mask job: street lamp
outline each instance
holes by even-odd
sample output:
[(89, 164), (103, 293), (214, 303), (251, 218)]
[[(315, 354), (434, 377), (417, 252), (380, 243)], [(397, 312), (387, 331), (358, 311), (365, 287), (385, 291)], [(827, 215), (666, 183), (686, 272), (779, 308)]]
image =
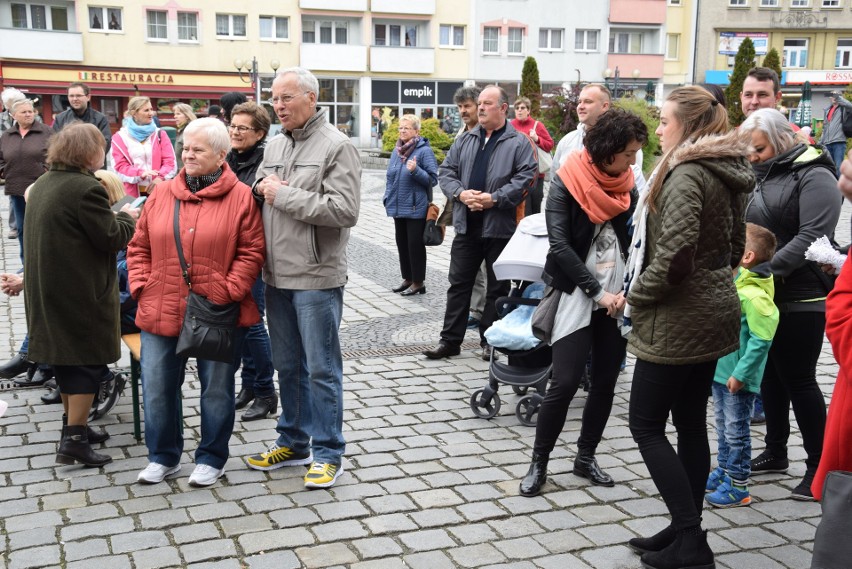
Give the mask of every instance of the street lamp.
[[(619, 99), (619, 90), (620, 70), (617, 65), (614, 71), (610, 68), (605, 69), (604, 72), (605, 82), (607, 82), (610, 77), (614, 77), (614, 83), (613, 94), (615, 99)], [(638, 79), (642, 72), (637, 68), (632, 71), (631, 75), (634, 80)]]
[[(244, 61), (240, 59), (235, 59), (233, 63), (238, 72), (241, 81), (252, 84), (255, 89), (255, 99), (257, 104), (261, 104), (261, 92), (260, 75), (258, 69), (258, 63), (255, 57), (252, 57), (251, 61)], [(270, 66), (275, 73), (280, 66), (280, 62), (276, 59), (270, 60)], [(248, 74), (248, 79), (243, 76), (243, 66)]]

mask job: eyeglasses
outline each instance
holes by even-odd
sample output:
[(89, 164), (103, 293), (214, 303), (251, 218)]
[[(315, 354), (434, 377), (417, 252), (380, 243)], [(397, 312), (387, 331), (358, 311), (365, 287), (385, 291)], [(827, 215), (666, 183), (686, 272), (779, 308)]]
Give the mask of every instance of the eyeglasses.
[(240, 125), (228, 125), (228, 129), (233, 131), (237, 131), (239, 134), (243, 134), (248, 131), (253, 131), (257, 130), (256, 128), (252, 127), (248, 127)]
[(67, 97), (70, 99), (84, 98), (88, 95), (68, 95)]
[(411, 131), (415, 130), (414, 128), (410, 127), (400, 127), (399, 126), (398, 131), (402, 132), (405, 131)]
[(308, 93), (310, 92), (303, 92), (296, 95), (286, 95), (279, 97), (273, 97), (271, 100), (273, 104), (278, 104), (279, 102), (286, 105), (290, 103), (297, 97)]

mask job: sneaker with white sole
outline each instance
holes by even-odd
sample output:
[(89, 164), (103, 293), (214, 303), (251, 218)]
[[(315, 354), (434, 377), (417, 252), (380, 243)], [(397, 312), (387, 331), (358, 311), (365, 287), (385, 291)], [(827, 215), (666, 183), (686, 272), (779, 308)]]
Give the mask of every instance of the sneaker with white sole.
[(209, 486), (214, 484), (225, 474), (225, 468), (217, 469), (212, 466), (204, 464), (197, 464), (193, 472), (190, 476), (188, 482), (190, 486), (203, 487)]
[(314, 462), (311, 466), (304, 478), (304, 486), (307, 488), (326, 488), (333, 485), (344, 470), (342, 464), (337, 464)]
[(273, 444), (268, 450), (258, 455), (249, 456), (246, 460), (247, 464), (250, 468), (258, 470), (266, 471), (288, 466), (309, 465), (313, 459), (311, 450), (301, 453), (287, 447), (283, 447)]
[(180, 464), (170, 467), (158, 463), (152, 462), (144, 469), (140, 472), (137, 478), (138, 482), (149, 484), (156, 484), (161, 482), (168, 476), (179, 472), (181, 468)]

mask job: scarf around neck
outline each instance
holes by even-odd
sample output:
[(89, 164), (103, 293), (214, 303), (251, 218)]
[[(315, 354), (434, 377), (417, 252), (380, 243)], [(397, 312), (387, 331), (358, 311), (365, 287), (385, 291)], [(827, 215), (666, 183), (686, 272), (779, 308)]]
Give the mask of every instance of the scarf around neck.
[(407, 142), (403, 143), (402, 139), (398, 139), (397, 142), (396, 150), (400, 157), (402, 162), (404, 163), (408, 160), (416, 145), (421, 140), (421, 136), (415, 136)]
[(123, 121), (123, 127), (126, 128), (131, 137), (139, 142), (143, 142), (153, 134), (157, 128), (153, 121), (147, 125), (139, 125), (130, 117), (125, 117)]
[(635, 184), (632, 169), (628, 168), (625, 172), (616, 177), (607, 174), (593, 164), (586, 148), (569, 155), (557, 173), (568, 191), (574, 198), (593, 223), (601, 224), (628, 210), (630, 206), (630, 193)]
[(211, 174), (199, 176), (191, 176), (185, 173), (185, 180), (190, 191), (194, 194), (203, 189), (215, 183), (220, 178), (223, 173), (223, 169), (221, 166), (217, 171)]

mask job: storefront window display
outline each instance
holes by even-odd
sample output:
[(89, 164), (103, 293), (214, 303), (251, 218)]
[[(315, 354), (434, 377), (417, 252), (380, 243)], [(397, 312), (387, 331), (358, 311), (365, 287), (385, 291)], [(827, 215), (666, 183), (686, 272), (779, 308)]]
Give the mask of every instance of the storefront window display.
[(353, 138), (357, 138), (359, 134), (359, 127), (357, 117), (357, 109), (360, 98), (359, 93), (359, 81), (355, 79), (342, 79), (321, 78), (319, 82), (318, 106), (327, 108), (329, 121), (333, 124), (342, 132)]

